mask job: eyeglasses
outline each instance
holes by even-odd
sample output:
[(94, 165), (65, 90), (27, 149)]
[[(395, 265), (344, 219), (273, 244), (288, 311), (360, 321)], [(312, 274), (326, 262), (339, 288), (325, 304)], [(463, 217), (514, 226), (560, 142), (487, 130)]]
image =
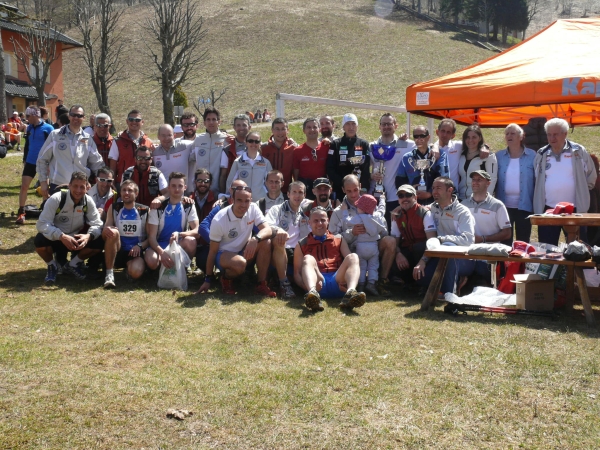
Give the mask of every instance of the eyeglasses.
[(236, 186), (230, 188), (234, 191), (246, 191), (252, 193), (252, 189), (250, 187), (246, 186)]
[(205, 184), (210, 184), (211, 182), (210, 180), (206, 179), (198, 179), (197, 178), (196, 183)]
[(429, 136), (429, 134), (413, 134), (413, 138), (416, 139), (423, 139)]
[(414, 196), (414, 194), (410, 193), (399, 193), (397, 195), (399, 199), (410, 198)]
[(185, 128), (197, 126), (198, 124), (197, 122), (194, 122), (190, 123), (185, 123), (185, 124), (183, 123), (181, 124), (182, 128)]
[(261, 142), (260, 140), (248, 139), (245, 141), (248, 143), (256, 144), (260, 144)]
[(139, 161), (148, 161), (152, 159), (152, 156), (136, 156), (136, 160)]
[(107, 182), (112, 183), (113, 181), (113, 179), (107, 178), (98, 178), (98, 181), (103, 182)]
[(312, 157), (314, 161), (317, 161), (318, 157), (317, 154), (316, 149), (311, 149)]
[(389, 123), (381, 123), (381, 126), (384, 127), (393, 127), (394, 125), (395, 124), (391, 122)]
[(126, 119), (130, 122), (134, 122), (138, 123), (142, 121), (144, 119), (140, 118), (129, 117)]
[(96, 127), (101, 128), (108, 128), (112, 125), (108, 124), (96, 124)]
[(80, 119), (85, 117), (85, 115), (84, 114), (80, 114), (74, 113), (69, 112), (69, 116), (74, 118), (78, 118)]

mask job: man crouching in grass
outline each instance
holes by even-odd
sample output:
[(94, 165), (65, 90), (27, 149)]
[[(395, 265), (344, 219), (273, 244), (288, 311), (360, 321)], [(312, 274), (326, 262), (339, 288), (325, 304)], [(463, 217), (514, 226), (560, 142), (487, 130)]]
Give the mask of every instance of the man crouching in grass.
[[(103, 248), (103, 240), (99, 238), (103, 225), (98, 211), (92, 198), (86, 192), (88, 179), (85, 173), (76, 171), (72, 174), (67, 190), (56, 192), (46, 201), (42, 212), (36, 225), (38, 232), (34, 241), (36, 251), (48, 266), (45, 284), (54, 284), (60, 269), (64, 273), (69, 273), (80, 279), (85, 279), (86, 275), (83, 270), (83, 261), (101, 252)], [(72, 260), (67, 264), (68, 252), (72, 252)]]
[(294, 279), (297, 284), (307, 291), (305, 298), (306, 307), (314, 311), (320, 311), (324, 309), (321, 302), (321, 298), (342, 298), (339, 308), (346, 308), (350, 309), (362, 306), (366, 300), (365, 293), (356, 291), (360, 273), (359, 259), (357, 254), (351, 253), (347, 243), (340, 235), (334, 235), (328, 231), (329, 222), (326, 209), (320, 206), (311, 209), (309, 223), (312, 231), (309, 235), (298, 242), (294, 251)]

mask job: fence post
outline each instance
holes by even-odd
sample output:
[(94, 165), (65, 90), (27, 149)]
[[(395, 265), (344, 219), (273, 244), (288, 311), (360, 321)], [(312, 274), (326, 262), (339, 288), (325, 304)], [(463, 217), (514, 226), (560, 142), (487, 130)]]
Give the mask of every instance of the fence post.
[(280, 93), (276, 94), (276, 117), (280, 117), (283, 118), (285, 117), (284, 100), (280, 98)]

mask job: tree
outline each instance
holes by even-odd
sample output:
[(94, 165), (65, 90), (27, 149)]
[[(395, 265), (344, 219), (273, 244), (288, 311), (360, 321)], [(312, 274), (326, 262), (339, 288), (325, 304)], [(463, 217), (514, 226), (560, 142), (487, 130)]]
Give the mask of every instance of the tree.
[(200, 44), (206, 34), (203, 24), (203, 18), (197, 14), (197, 3), (190, 0), (147, 0), (153, 10), (153, 16), (146, 19), (145, 28), (151, 39), (144, 41), (146, 48), (155, 66), (150, 78), (160, 83), (162, 92), (164, 123), (174, 124), (174, 114), (173, 95), (177, 86), (183, 85), (188, 78), (207, 58), (207, 51), (200, 50)]
[(28, 24), (23, 26), (24, 31), (19, 34), (23, 37), (23, 43), (19, 40), (11, 37), (10, 41), (13, 45), (16, 59), (22, 63), (28, 78), (37, 91), (38, 97), (38, 105), (43, 107), (46, 103), (44, 89), (48, 78), (51, 64), (59, 58), (60, 54), (57, 49), (57, 38), (58, 32), (51, 27), (51, 22), (47, 21), (40, 22), (32, 21)]
[(124, 40), (122, 36), (122, 31), (119, 27), (119, 21), (125, 9), (117, 9), (114, 0), (73, 0), (72, 5), (77, 18), (76, 27), (80, 32), (85, 52), (82, 57), (90, 72), (92, 86), (95, 93), (98, 109), (112, 117), (109, 99), (109, 89), (120, 80), (120, 76), (124, 68), (124, 63), (121, 57), (123, 52)]
[(174, 105), (177, 106), (182, 106), (185, 108), (189, 106), (188, 100), (186, 94), (181, 87), (182, 86), (177, 86), (174, 92)]
[(218, 95), (214, 88), (211, 88), (208, 99), (210, 101), (206, 103), (202, 103), (202, 110), (201, 107), (201, 101), (193, 102), (194, 108), (202, 115), (208, 106), (214, 107), (217, 102), (226, 94), (227, 88), (223, 88)]
[(455, 25), (458, 25), (458, 19), (461, 12), (462, 12), (465, 5), (465, 0), (441, 0), (440, 10), (442, 17), (447, 16), (451, 16)]

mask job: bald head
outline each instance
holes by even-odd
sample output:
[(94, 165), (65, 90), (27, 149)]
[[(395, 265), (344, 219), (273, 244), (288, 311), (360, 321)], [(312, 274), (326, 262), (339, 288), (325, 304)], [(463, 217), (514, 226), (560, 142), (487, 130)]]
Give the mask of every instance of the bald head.
[(169, 149), (173, 146), (174, 138), (174, 132), (172, 127), (168, 124), (164, 124), (159, 126), (158, 133), (158, 138), (161, 144), (164, 149)]

